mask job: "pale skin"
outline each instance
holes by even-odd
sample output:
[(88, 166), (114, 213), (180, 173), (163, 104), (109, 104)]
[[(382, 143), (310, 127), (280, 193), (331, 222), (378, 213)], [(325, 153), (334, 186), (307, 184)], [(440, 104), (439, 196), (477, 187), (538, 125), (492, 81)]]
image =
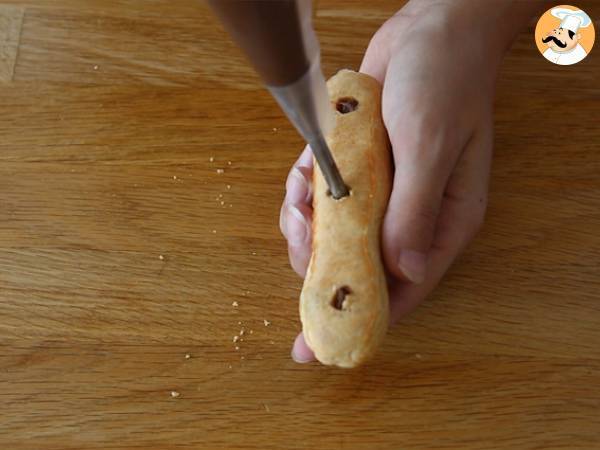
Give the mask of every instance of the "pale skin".
[[(391, 142), (395, 167), (392, 190), (382, 228), (382, 252), (387, 272), (392, 324), (412, 310), (434, 289), (448, 269), (477, 233), (484, 221), (493, 144), (493, 106), (495, 81), (502, 58), (515, 37), (533, 16), (543, 10), (544, 2), (533, 0), (411, 0), (379, 29), (368, 45), (360, 69), (383, 84), (382, 115)], [(306, 147), (292, 168), (286, 183), (286, 195), (281, 209), (280, 228), (287, 241), (291, 266), (303, 278), (311, 255), (311, 184), (313, 161), (310, 149)], [(300, 332), (293, 345), (292, 358), (301, 363), (314, 360), (314, 356)]]

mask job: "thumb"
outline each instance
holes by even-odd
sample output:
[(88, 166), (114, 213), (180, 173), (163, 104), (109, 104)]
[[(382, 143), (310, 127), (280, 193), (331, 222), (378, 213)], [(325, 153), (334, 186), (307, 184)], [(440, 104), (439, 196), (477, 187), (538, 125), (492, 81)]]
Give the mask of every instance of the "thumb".
[(397, 130), (396, 134), (390, 136), (394, 150), (395, 170), (392, 190), (382, 229), (382, 241), (384, 260), (389, 271), (397, 277), (418, 284), (424, 280), (427, 272), (428, 255), (434, 241), (438, 219), (447, 183), (455, 163), (451, 151), (446, 153), (447, 157), (440, 157), (446, 152), (437, 150), (430, 151), (437, 146), (427, 138), (406, 139), (405, 136), (399, 136)]

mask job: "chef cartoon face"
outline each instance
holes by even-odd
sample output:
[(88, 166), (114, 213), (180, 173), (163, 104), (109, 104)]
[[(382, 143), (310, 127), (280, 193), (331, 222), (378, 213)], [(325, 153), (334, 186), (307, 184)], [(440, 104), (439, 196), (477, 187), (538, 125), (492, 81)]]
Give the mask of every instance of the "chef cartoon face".
[(575, 48), (577, 44), (581, 39), (581, 34), (577, 34), (571, 30), (560, 27), (552, 30), (542, 39), (543, 43), (556, 52), (568, 52)]
[(585, 12), (575, 7), (567, 5), (560, 5), (547, 11), (539, 18), (535, 32), (535, 39), (538, 50), (549, 61), (558, 65), (573, 65), (585, 59), (592, 48), (595, 36), (592, 20)]

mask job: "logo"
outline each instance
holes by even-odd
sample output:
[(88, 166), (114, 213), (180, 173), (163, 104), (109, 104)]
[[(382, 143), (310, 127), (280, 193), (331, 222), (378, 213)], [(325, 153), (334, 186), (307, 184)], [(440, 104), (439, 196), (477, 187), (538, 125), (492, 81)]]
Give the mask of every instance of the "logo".
[(575, 64), (585, 59), (592, 49), (595, 38), (595, 32), (592, 20), (584, 11), (576, 7), (568, 5), (560, 5), (545, 12), (538, 21), (535, 32), (535, 39), (538, 49), (547, 60), (557, 65), (570, 65)]

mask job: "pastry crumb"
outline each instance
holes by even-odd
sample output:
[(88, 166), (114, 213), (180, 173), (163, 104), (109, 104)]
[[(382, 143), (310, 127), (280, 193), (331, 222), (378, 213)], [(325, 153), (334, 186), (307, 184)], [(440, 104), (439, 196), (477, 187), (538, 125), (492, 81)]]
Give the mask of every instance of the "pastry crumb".
[(275, 132), (279, 131), (278, 130), (278, 128), (274, 127), (271, 129)]
[(228, 165), (232, 165), (232, 162), (230, 161), (227, 162)]
[(227, 366), (230, 368), (228, 369), (232, 369), (232, 365)]
[(239, 339), (239, 337), (240, 336), (236, 335), (234, 336), (233, 337), (233, 343), (237, 343)]
[(213, 234), (216, 234), (217, 232), (216, 228), (215, 230), (214, 228), (212, 231)]
[(267, 404), (263, 404), (264, 408), (265, 408), (266, 412), (270, 412), (270, 409), (268, 405)]
[(94, 65), (93, 68), (94, 70), (98, 70), (99, 66), (98, 65)]
[(239, 336), (243, 336), (245, 332), (245, 330), (246, 329), (242, 328), (239, 333)]
[(415, 358), (420, 359), (422, 359), (422, 355), (418, 353), (416, 353), (415, 356)]
[(235, 350), (238, 351), (239, 351), (240, 347), (239, 346), (235, 346)]
[(243, 356), (242, 355), (240, 359), (243, 360), (246, 358)]
[(231, 185), (227, 184), (226, 186), (229, 191), (231, 189)]
[(251, 328), (249, 331), (250, 334), (253, 334), (253, 330)]
[(209, 156), (209, 161), (212, 162), (214, 162), (214, 158), (212, 155), (210, 158)]
[(160, 255), (159, 256), (159, 260), (162, 260), (160, 261), (164, 260), (164, 256), (162, 254)]
[(222, 206), (226, 203), (222, 200), (221, 199), (220, 203)]
[(271, 322), (265, 319), (263, 319), (264, 326), (266, 327), (270, 325), (271, 323)]
[(237, 301), (233, 301), (232, 304), (233, 307), (238, 307), (239, 305)]
[(190, 359), (191, 358), (191, 354), (187, 353), (186, 355), (185, 353), (185, 359)]
[(170, 395), (171, 395), (172, 398), (176, 398), (180, 396), (180, 393), (177, 391), (171, 391)]
[(256, 252), (252, 252), (252, 256), (253, 254), (254, 256), (258, 254)]
[(224, 173), (224, 169), (217, 169), (216, 172), (218, 174), (222, 174)]
[(175, 174), (173, 177), (173, 180), (177, 180), (177, 176)]

